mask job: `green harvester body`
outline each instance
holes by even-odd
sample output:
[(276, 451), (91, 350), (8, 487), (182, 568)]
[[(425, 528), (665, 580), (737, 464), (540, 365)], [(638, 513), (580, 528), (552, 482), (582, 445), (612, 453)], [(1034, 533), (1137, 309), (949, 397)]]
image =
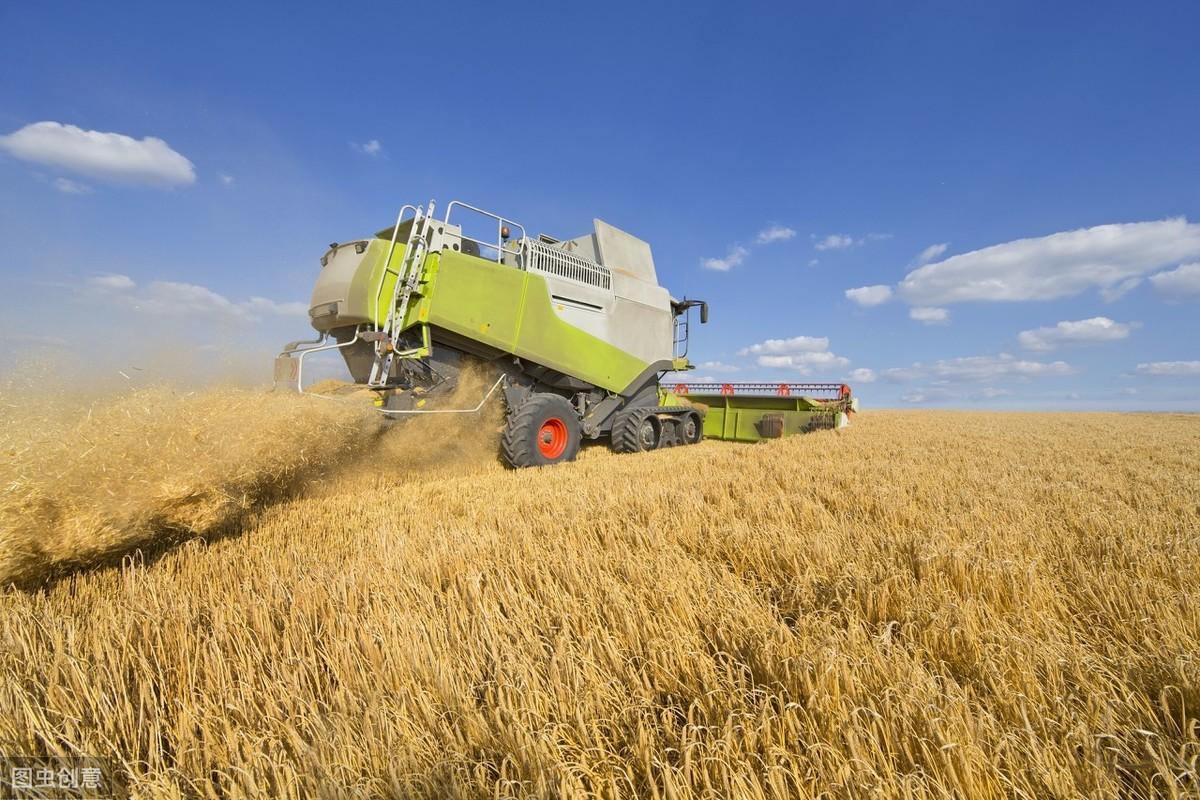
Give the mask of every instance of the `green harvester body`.
[[(395, 417), (426, 413), (474, 413), (501, 385), (508, 413), (502, 445), (503, 457), (514, 466), (533, 466), (573, 459), (582, 439), (609, 438), (614, 449), (625, 452), (696, 443), (704, 437), (753, 442), (820, 428), (841, 427), (853, 406), (847, 387), (837, 384), (659, 384), (664, 375), (692, 369), (686, 356), (689, 311), (699, 306), (701, 322), (707, 322), (707, 303), (674, 299), (659, 285), (649, 244), (598, 219), (593, 233), (566, 240), (528, 236), (519, 224), (455, 200), (441, 219), (424, 209), (406, 205), (394, 225), (370, 237), (331, 245), (321, 259), (322, 271), (314, 289), (309, 314), (320, 339), (289, 344), (276, 360), (276, 382), (303, 388), (304, 356), (324, 350), (339, 350), (355, 382), (377, 392), (379, 411)], [(456, 387), (460, 371), (475, 365), (496, 378), (491, 390), (475, 408), (444, 409), (431, 402)], [(495, 233), (470, 235), (464, 215), (481, 217)], [(794, 389), (812, 389), (813, 395), (795, 395)]]

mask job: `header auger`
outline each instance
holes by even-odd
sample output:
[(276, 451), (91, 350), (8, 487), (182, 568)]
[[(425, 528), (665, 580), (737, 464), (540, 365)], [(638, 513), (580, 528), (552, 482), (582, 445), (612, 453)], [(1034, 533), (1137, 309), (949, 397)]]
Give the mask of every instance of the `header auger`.
[[(574, 460), (582, 440), (607, 438), (617, 452), (632, 452), (699, 443), (705, 434), (726, 438), (691, 393), (668, 390), (659, 384), (662, 374), (690, 369), (687, 352), (689, 314), (697, 306), (702, 324), (708, 320), (707, 302), (673, 299), (658, 282), (649, 244), (596, 218), (591, 233), (563, 241), (543, 234), (531, 238), (519, 223), (455, 200), (440, 219), (434, 215), (435, 205), (402, 207), (395, 224), (367, 238), (331, 245), (324, 255), (308, 313), (319, 338), (289, 344), (276, 360), (275, 379), (304, 391), (303, 362), (311, 353), (339, 350), (356, 384), (377, 392), (380, 413), (398, 417), (420, 413), (475, 413), (499, 390), (508, 409), (500, 452), (514, 468)], [(460, 371), (472, 363), (491, 374), (488, 393), (472, 408), (439, 408), (437, 401), (455, 388)], [(792, 412), (818, 416), (851, 411), (849, 394), (836, 409), (822, 400)], [(481, 223), (494, 232), (495, 239), (470, 236), (463, 229)]]

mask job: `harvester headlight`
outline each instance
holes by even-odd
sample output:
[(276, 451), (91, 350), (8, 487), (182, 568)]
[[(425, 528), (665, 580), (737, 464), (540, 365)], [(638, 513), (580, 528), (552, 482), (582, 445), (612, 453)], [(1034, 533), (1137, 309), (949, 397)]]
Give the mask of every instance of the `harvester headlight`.
[(309, 312), (310, 317), (314, 319), (322, 317), (336, 315), (338, 312), (338, 302), (333, 302), (322, 304), (312, 307)]

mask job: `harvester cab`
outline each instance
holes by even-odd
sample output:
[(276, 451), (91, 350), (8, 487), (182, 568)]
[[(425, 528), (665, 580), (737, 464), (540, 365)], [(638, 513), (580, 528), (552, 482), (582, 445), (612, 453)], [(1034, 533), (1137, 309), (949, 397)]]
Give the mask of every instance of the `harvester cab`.
[[(503, 458), (514, 468), (573, 460), (583, 440), (606, 438), (619, 453), (698, 443), (709, 429), (703, 404), (691, 401), (686, 393), (659, 386), (663, 374), (691, 369), (687, 356), (690, 311), (698, 306), (701, 324), (708, 321), (706, 302), (673, 298), (658, 282), (650, 244), (596, 218), (591, 232), (571, 239), (529, 235), (520, 223), (455, 200), (439, 218), (434, 206), (403, 206), (394, 224), (369, 237), (330, 245), (322, 258), (308, 313), (318, 338), (289, 344), (275, 361), (275, 382), (305, 391), (304, 361), (315, 352), (338, 350), (356, 384), (376, 392), (379, 411), (387, 416), (476, 413), (499, 391), (508, 409), (501, 444)], [(442, 408), (463, 370), (471, 366), (486, 372), (490, 387), (474, 407)], [(849, 412), (849, 395), (837, 401), (813, 400), (805, 416)]]

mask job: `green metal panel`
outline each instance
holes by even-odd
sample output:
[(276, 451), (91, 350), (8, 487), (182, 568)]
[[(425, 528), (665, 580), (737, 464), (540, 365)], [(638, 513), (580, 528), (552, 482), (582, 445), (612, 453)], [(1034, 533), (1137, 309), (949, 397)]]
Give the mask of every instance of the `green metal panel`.
[(650, 365), (646, 362), (562, 320), (554, 311), (548, 287), (540, 275), (457, 252), (445, 251), (426, 256), (420, 302), (411, 304), (406, 316), (405, 327), (422, 324), (437, 326), (614, 392), (622, 391)]
[(658, 405), (662, 407), (675, 407), (687, 404), (685, 400), (672, 392), (660, 386), (658, 392)]
[(779, 434), (785, 436), (806, 432), (816, 427), (828, 427), (839, 422), (840, 409), (830, 407), (810, 398), (800, 397), (737, 395), (689, 395), (687, 400), (707, 406), (704, 424), (704, 435), (709, 438), (753, 442), (771, 437), (771, 422), (764, 423), (765, 416), (779, 418)]
[(390, 270), (384, 274), (384, 263), (391, 245), (390, 241), (375, 238), (368, 247), (368, 257), (374, 256), (369, 280), (372, 291), (378, 290), (380, 278), (383, 278), (382, 291), (379, 291), (375, 322), (381, 326), (385, 324), (395, 288), (398, 273), (403, 265), (406, 249), (406, 244), (397, 242), (388, 264)]
[[(388, 306), (391, 301), (396, 279), (394, 272), (403, 264), (404, 243), (397, 243), (391, 261), (393, 273), (387, 273), (381, 292), (379, 288), (380, 279), (384, 276), (384, 261), (390, 247), (390, 241), (373, 239), (368, 242), (367, 249), (347, 288), (345, 309), (343, 313), (349, 313), (351, 323), (365, 319), (369, 322), (381, 326), (386, 321)], [(376, 292), (379, 300), (376, 304)]]

